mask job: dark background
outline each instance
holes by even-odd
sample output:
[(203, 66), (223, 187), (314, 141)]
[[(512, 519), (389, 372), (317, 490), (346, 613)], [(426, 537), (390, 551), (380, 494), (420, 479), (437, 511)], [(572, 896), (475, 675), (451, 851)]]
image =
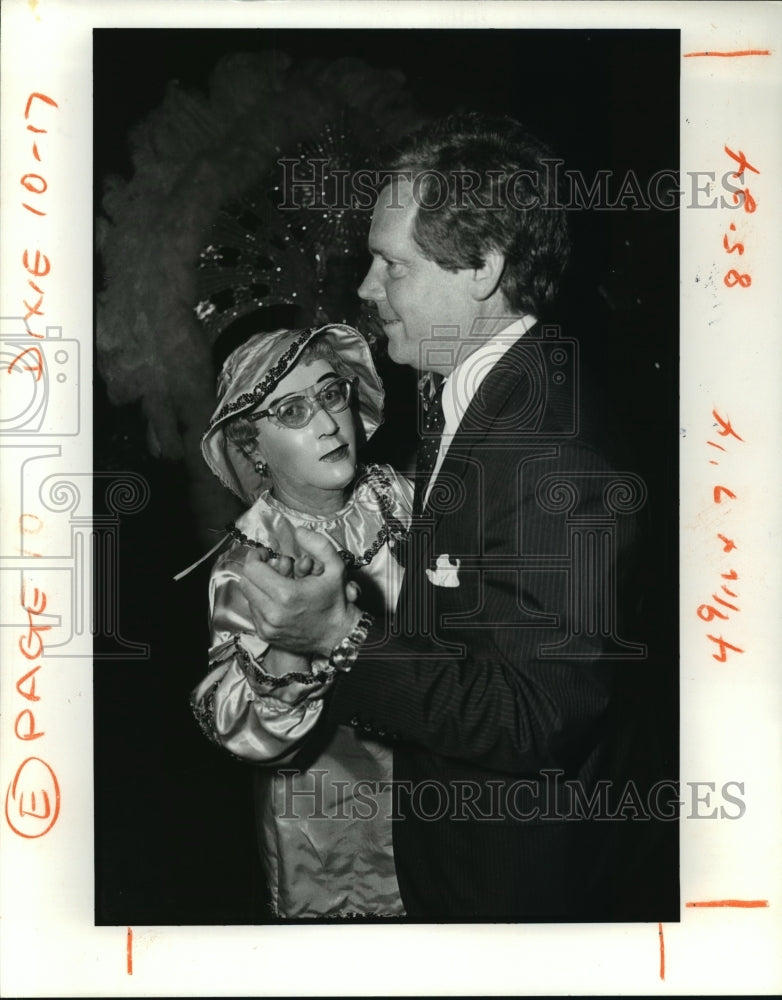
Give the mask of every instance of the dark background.
[[(111, 407), (96, 367), (94, 462), (96, 471), (135, 471), (148, 481), (152, 498), (144, 510), (121, 521), (119, 583), (120, 631), (126, 640), (150, 645), (148, 660), (96, 659), (94, 684), (96, 924), (216, 924), (262, 921), (264, 888), (255, 853), (249, 768), (224, 755), (201, 735), (190, 714), (188, 693), (206, 671), (208, 562), (175, 585), (171, 577), (204, 553), (190, 515), (183, 467), (149, 456), (140, 406)], [(204, 89), (216, 61), (227, 52), (279, 49), (298, 59), (355, 56), (376, 67), (400, 68), (422, 113), (432, 115), (472, 108), (516, 116), (551, 145), (566, 167), (591, 178), (597, 170), (610, 170), (620, 179), (631, 168), (642, 181), (658, 171), (679, 169), (679, 33), (674, 31), (279, 30), (235, 31), (110, 29), (94, 31), (94, 156), (96, 212), (108, 175), (132, 176), (128, 130), (161, 103), (168, 80)], [(644, 628), (651, 655), (628, 682), (628, 697), (643, 702), (646, 723), (660, 741), (662, 778), (678, 777), (678, 212), (654, 210), (572, 211), (574, 251), (557, 314), (565, 335), (579, 337), (582, 355), (614, 413), (618, 444), (626, 445), (630, 468), (643, 476), (650, 490), (645, 518)], [(676, 829), (671, 823), (659, 852), (628, 890), (638, 902), (628, 919), (675, 919), (670, 906), (678, 906)], [(395, 428), (392, 413), (386, 433), (378, 436), (374, 458), (398, 462), (413, 446), (409, 427)], [(385, 372), (389, 396), (395, 391), (396, 374)], [(96, 291), (104, 280), (97, 260)]]

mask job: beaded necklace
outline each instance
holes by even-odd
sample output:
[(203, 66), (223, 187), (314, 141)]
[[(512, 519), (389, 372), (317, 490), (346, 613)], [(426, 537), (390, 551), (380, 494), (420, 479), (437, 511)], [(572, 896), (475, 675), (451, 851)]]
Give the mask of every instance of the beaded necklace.
[[(366, 484), (377, 502), (384, 522), (371, 545), (359, 556), (343, 548), (337, 551), (347, 567), (353, 569), (368, 565), (382, 547), (391, 537), (402, 540), (407, 537), (408, 532), (397, 518), (391, 514), (394, 505), (391, 482), (382, 470), (376, 465), (370, 465), (364, 471)], [(244, 545), (266, 550), (269, 559), (279, 558), (281, 554), (265, 544), (249, 537), (238, 529), (235, 524), (229, 523), (226, 527), (226, 531), (232, 538)]]

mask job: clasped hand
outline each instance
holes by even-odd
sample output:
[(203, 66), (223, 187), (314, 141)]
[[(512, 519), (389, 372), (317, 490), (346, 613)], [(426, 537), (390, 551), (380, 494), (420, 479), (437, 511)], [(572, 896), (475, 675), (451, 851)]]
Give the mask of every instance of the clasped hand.
[(346, 580), (344, 563), (330, 541), (320, 534), (298, 527), (295, 534), (303, 554), (294, 560), (286, 555), (265, 561), (258, 549), (248, 553), (240, 588), (248, 603), (252, 619), (258, 635), (272, 646), (297, 654), (328, 656), (333, 649), (352, 629), (361, 615), (355, 604), (359, 591), (355, 584)]

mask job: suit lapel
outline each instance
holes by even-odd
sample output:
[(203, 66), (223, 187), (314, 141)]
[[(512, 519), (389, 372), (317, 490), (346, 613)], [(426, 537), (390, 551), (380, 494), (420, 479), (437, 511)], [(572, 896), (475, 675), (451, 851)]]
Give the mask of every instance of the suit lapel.
[[(449, 449), (432, 487), (436, 490), (439, 477), (444, 476), (462, 480), (472, 453), (491, 435), (503, 430), (507, 433), (531, 431), (539, 426), (542, 411), (545, 405), (545, 367), (538, 342), (538, 327), (534, 327), (513, 344), (485, 377), (469, 405), (450, 444)], [(434, 524), (438, 523), (445, 511), (441, 510), (434, 513)], [(508, 411), (508, 419), (498, 422), (504, 410)]]

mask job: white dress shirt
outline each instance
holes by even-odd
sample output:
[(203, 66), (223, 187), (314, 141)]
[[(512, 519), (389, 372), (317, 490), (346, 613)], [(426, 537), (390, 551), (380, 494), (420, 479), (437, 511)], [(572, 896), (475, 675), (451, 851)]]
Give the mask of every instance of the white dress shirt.
[(432, 486), (436, 479), (454, 436), (466, 411), (484, 379), (504, 355), (536, 321), (536, 316), (524, 315), (488, 339), (453, 370), (443, 383), (442, 403), (444, 418), (444, 426), (438, 454), (424, 497), (423, 506), (427, 503)]

